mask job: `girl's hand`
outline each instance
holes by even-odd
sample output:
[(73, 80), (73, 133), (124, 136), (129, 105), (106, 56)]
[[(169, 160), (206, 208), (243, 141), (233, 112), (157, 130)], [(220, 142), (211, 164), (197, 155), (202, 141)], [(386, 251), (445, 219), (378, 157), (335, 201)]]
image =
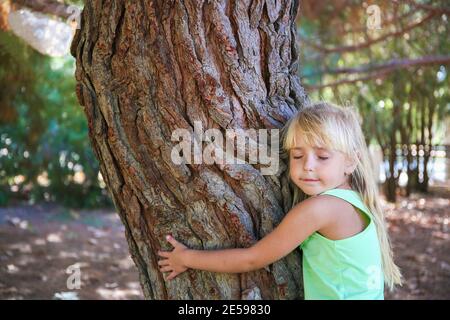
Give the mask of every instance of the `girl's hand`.
[(169, 235), (167, 235), (166, 239), (174, 248), (174, 250), (170, 252), (168, 251), (158, 251), (158, 255), (167, 259), (158, 260), (158, 264), (160, 267), (160, 272), (172, 272), (166, 278), (166, 280), (171, 280), (181, 273), (189, 269), (183, 264), (182, 257), (183, 253), (185, 253), (188, 249), (186, 246), (179, 242)]

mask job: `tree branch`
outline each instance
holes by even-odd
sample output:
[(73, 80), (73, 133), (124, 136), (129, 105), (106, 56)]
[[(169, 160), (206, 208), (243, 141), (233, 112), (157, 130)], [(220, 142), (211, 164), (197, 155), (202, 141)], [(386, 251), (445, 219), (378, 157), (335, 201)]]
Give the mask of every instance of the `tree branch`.
[(425, 18), (418, 22), (410, 25), (403, 29), (398, 31), (386, 34), (378, 38), (369, 40), (369, 41), (355, 45), (346, 46), (338, 47), (331, 48), (322, 46), (318, 44), (311, 42), (306, 39), (302, 37), (301, 38), (302, 41), (309, 46), (310, 46), (317, 50), (327, 54), (331, 53), (335, 53), (350, 52), (365, 48), (377, 43), (385, 40), (391, 37), (396, 37), (402, 35), (407, 32), (415, 28), (420, 26), (437, 15), (437, 12), (430, 12)]
[[(382, 19), (380, 28), (384, 29), (388, 28), (391, 25), (398, 22), (398, 20), (403, 20), (408, 18), (412, 16), (417, 12), (415, 11), (411, 11), (406, 13), (399, 17), (395, 17), (391, 18), (388, 20), (383, 20)], [(342, 37), (349, 34), (362, 33), (367, 31), (367, 26), (357, 28), (344, 30), (343, 32), (338, 34), (338, 35)]]
[(450, 8), (448, 7), (437, 7), (430, 5), (424, 4), (420, 4), (413, 0), (403, 0), (401, 1), (393, 0), (394, 3), (398, 3), (400, 4), (405, 2), (417, 8), (432, 12), (439, 13), (441, 14), (444, 13), (449, 16), (450, 12)]
[(53, 0), (11, 0), (11, 2), (17, 5), (21, 6), (26, 7), (34, 11), (57, 16), (66, 19), (70, 17), (72, 13), (68, 10), (70, 6), (63, 3), (57, 2)]
[(345, 74), (360, 73), (364, 73), (383, 70), (392, 71), (398, 69), (407, 68), (413, 66), (417, 66), (437, 64), (446, 64), (450, 62), (450, 56), (426, 56), (416, 59), (394, 59), (389, 61), (385, 63), (374, 65), (369, 64), (357, 67), (351, 68), (330, 69), (326, 69), (320, 74)]
[(437, 64), (446, 64), (450, 63), (450, 56), (426, 56), (416, 59), (406, 59), (400, 60), (396, 59), (392, 60), (387, 63), (373, 66), (366, 66), (354, 68), (350, 68), (331, 70), (331, 74), (338, 74), (343, 73), (347, 74), (354, 73), (364, 73), (369, 72), (370, 74), (366, 76), (353, 79), (347, 79), (326, 84), (314, 86), (310, 86), (304, 83), (304, 85), (307, 89), (316, 90), (327, 87), (334, 87), (345, 84), (349, 84), (381, 77), (386, 75), (398, 69), (402, 69), (415, 66), (421, 66)]
[(348, 84), (355, 83), (359, 81), (372, 80), (370, 79), (379, 78), (385, 76), (391, 72), (383, 71), (381, 72), (375, 73), (370, 75), (354, 79), (347, 79), (334, 82), (320, 85), (312, 85), (314, 86), (309, 85), (304, 82), (303, 81), (303, 86), (308, 90), (318, 90), (323, 88), (330, 87), (330, 88), (339, 86), (344, 84)]

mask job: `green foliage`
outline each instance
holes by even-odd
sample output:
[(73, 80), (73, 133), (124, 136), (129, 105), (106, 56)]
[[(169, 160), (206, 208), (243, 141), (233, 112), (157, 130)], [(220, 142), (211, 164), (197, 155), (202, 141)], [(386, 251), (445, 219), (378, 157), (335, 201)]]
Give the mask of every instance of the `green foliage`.
[[(299, 70), (302, 82), (307, 88), (312, 100), (327, 100), (338, 104), (357, 106), (362, 116), (362, 124), (367, 142), (380, 145), (384, 154), (388, 155), (392, 145), (401, 148), (405, 145), (432, 147), (443, 143), (445, 132), (445, 122), (450, 116), (450, 92), (449, 65), (429, 64), (420, 64), (406, 68), (395, 66), (395, 62), (419, 59), (423, 57), (444, 57), (449, 55), (450, 49), (448, 15), (444, 14), (448, 2), (441, 0), (422, 8), (416, 8), (409, 4), (382, 0), (372, 3), (379, 6), (381, 14), (381, 28), (376, 30), (367, 28), (368, 15), (366, 9), (368, 4), (359, 1), (348, 2), (336, 12), (330, 11), (328, 7), (330, 3), (337, 8), (341, 2), (317, 0), (308, 14), (300, 18), (298, 27), (300, 38), (302, 68)], [(373, 68), (380, 65), (386, 65), (387, 69)], [(387, 176), (392, 174), (398, 177), (398, 172), (391, 173), (388, 169)], [(417, 0), (418, 4), (429, 4), (428, 2)], [(397, 160), (402, 162), (401, 155)], [(426, 151), (425, 156), (431, 155)]]
[(71, 207), (93, 207), (111, 204), (106, 191), (98, 179), (99, 166), (90, 146), (87, 125), (83, 110), (78, 104), (75, 93), (74, 59), (68, 56), (63, 58), (49, 58), (38, 53), (10, 33), (0, 31), (0, 198), (0, 205), (6, 205), (12, 198), (20, 198), (32, 201), (56, 201)]

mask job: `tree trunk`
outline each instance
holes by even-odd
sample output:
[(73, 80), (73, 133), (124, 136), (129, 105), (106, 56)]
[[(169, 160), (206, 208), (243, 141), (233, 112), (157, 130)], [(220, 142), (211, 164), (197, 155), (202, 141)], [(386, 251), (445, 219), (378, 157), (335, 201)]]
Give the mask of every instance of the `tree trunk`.
[(8, 2), (0, 2), (0, 31), (5, 31), (9, 30), (8, 15), (9, 17), (10, 7), (10, 3)]
[(408, 113), (406, 122), (407, 132), (407, 137), (405, 141), (407, 146), (407, 154), (406, 158), (407, 166), (407, 172), (408, 180), (406, 188), (406, 197), (409, 197), (411, 194), (414, 186), (413, 179), (413, 168), (412, 170), (413, 162), (412, 149), (413, 142), (414, 142), (412, 138), (413, 136), (413, 132), (412, 115), (413, 105), (411, 104), (408, 110)]
[(397, 137), (398, 119), (400, 111), (398, 104), (394, 103), (393, 109), (392, 111), (393, 121), (392, 125), (390, 129), (389, 152), (389, 175), (385, 183), (385, 190), (386, 200), (395, 204), (396, 200), (396, 195), (398, 176), (399, 174), (396, 168), (396, 163), (397, 157), (396, 153), (397, 147)]
[(92, 146), (100, 163), (101, 172), (125, 228), (131, 254), (139, 271), (141, 284), (146, 299), (301, 299), (303, 292), (300, 254), (298, 250), (265, 269), (243, 274), (223, 274), (189, 270), (166, 283), (158, 268), (156, 251), (161, 248), (166, 251), (172, 247), (164, 240), (166, 234), (170, 234), (191, 248), (206, 249), (248, 247), (274, 229), (288, 210), (291, 199), (284, 164), (277, 175), (262, 176), (256, 165), (225, 166), (201, 164), (175, 165), (171, 160), (171, 151), (176, 143), (171, 141), (171, 132), (180, 128), (192, 130), (194, 121), (201, 121), (203, 129), (216, 128), (221, 130), (237, 128), (247, 129), (280, 128), (293, 113), (308, 101), (297, 76), (296, 15), (299, 1), (167, 1), (97, 1), (87, 0), (81, 17), (81, 29), (76, 33), (71, 50), (76, 59), (77, 96), (86, 113)]
[(433, 149), (433, 126), (436, 107), (436, 100), (431, 96), (428, 100), (428, 119), (426, 127), (427, 133), (427, 142), (424, 147), (424, 163), (423, 182), (421, 185), (421, 191), (426, 193), (428, 192), (429, 182), (428, 167), (429, 161), (431, 157), (431, 153)]

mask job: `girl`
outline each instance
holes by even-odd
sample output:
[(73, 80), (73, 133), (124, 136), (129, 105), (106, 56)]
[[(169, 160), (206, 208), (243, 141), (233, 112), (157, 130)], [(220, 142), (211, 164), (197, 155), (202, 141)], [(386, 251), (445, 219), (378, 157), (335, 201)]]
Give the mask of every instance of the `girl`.
[(164, 258), (158, 262), (161, 272), (169, 272), (168, 281), (189, 268), (226, 273), (242, 273), (262, 268), (284, 257), (300, 245), (303, 252), (304, 299), (384, 299), (384, 281), (392, 289), (395, 284), (401, 284), (401, 273), (394, 263), (383, 214), (378, 197), (378, 190), (364, 137), (355, 111), (322, 102), (306, 107), (289, 120), (284, 129), (283, 148), (289, 155), (289, 176), (294, 188), (293, 207), (274, 230), (250, 248), (215, 250), (191, 250), (168, 235), (167, 240), (174, 246), (173, 251), (158, 251), (158, 255)]

